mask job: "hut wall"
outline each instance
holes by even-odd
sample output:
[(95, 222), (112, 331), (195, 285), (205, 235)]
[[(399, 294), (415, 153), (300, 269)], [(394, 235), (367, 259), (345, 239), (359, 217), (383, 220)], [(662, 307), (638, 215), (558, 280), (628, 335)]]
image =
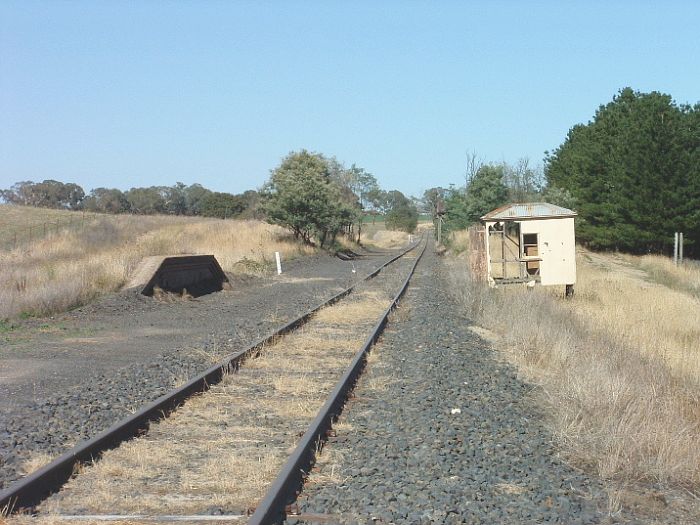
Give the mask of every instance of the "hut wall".
[(541, 259), (541, 285), (556, 285), (575, 284), (576, 278), (575, 243), (574, 218), (550, 218), (538, 220), (527, 220), (521, 222), (521, 234), (528, 234), (533, 233), (538, 234), (538, 249)]

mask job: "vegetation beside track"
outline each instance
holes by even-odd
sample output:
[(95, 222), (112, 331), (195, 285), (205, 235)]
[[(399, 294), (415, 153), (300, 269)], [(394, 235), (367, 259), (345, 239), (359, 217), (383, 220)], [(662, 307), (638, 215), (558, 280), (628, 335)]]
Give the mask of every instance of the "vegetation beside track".
[[(126, 283), (131, 272), (143, 257), (153, 255), (192, 253), (213, 253), (225, 271), (237, 273), (257, 272), (273, 267), (275, 251), (280, 251), (284, 260), (314, 253), (315, 249), (295, 241), (284, 229), (255, 220), (245, 221), (163, 216), (97, 215), (81, 228), (66, 227), (49, 231), (43, 236), (0, 255), (0, 319), (49, 315), (82, 305), (104, 294), (118, 290)], [(57, 214), (56, 210), (40, 210), (30, 207), (0, 206), (0, 219), (11, 224), (24, 223), (41, 217), (40, 212), (52, 217)], [(71, 216), (72, 212), (57, 212)]]
[(470, 317), (483, 328), (479, 333), (489, 339), (520, 367), (522, 373), (540, 386), (540, 400), (563, 450), (575, 465), (597, 474), (609, 482), (613, 505), (624, 505), (630, 494), (629, 487), (640, 483), (686, 494), (700, 492), (700, 452), (696, 444), (700, 429), (700, 306), (692, 284), (700, 280), (700, 270), (687, 266), (682, 269), (671, 268), (662, 258), (600, 254), (580, 250), (578, 258), (578, 276), (575, 298), (566, 302), (558, 291), (542, 288), (528, 291), (520, 287), (503, 287), (495, 290), (471, 279), (462, 260), (452, 259), (453, 289)]

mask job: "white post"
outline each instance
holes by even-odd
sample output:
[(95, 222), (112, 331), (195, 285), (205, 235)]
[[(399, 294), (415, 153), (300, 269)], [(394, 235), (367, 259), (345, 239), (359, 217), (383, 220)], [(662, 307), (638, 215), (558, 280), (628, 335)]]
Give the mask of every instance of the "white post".
[(277, 269), (277, 273), (279, 276), (282, 272), (281, 265), (280, 254), (277, 250), (275, 253), (275, 254)]
[(673, 258), (674, 262), (674, 266), (678, 264), (678, 243), (679, 239), (678, 232), (674, 232), (674, 254)]
[(683, 232), (680, 232), (679, 237), (679, 261), (682, 265), (683, 261)]

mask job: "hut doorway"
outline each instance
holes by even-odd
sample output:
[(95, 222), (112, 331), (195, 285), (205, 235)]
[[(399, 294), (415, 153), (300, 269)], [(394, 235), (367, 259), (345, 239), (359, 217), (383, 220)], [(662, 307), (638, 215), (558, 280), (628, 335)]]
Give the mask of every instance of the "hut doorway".
[(521, 262), (522, 257), (520, 224), (512, 221), (504, 221), (491, 225), (488, 229), (488, 236), (489, 253), (492, 269), (492, 278), (505, 280), (520, 279), (524, 276), (523, 268)]

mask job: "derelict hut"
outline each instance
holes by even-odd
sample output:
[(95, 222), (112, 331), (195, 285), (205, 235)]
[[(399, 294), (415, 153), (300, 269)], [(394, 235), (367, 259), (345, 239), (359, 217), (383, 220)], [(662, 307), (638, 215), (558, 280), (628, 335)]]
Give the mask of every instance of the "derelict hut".
[(485, 226), (485, 240), (487, 279), (491, 286), (502, 284), (520, 283), (548, 285), (566, 285), (566, 296), (572, 295), (576, 277), (574, 217), (578, 214), (574, 211), (548, 203), (517, 203), (503, 206), (488, 213), (481, 218)]

